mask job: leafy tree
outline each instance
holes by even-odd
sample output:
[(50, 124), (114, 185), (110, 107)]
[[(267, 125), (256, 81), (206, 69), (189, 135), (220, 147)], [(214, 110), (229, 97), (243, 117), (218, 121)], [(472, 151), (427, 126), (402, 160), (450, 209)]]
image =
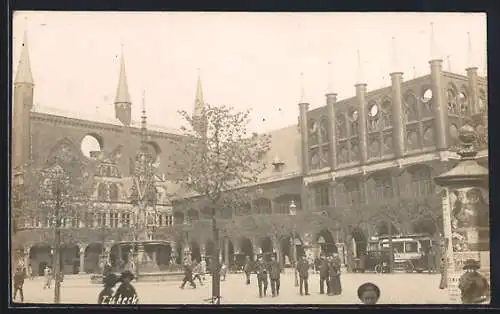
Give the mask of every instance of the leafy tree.
[[(263, 158), (269, 149), (269, 137), (264, 135), (248, 134), (247, 129), (249, 122), (249, 112), (237, 112), (231, 107), (205, 105), (200, 114), (194, 118), (184, 111), (179, 112), (189, 126), (183, 128), (184, 136), (177, 144), (173, 158), (174, 178), (188, 189), (205, 198), (212, 217), (212, 229), (216, 255), (218, 257), (219, 247), (219, 237), (216, 218), (221, 216), (221, 210), (224, 206), (224, 193), (250, 183), (256, 182), (260, 173), (266, 168)], [(218, 300), (220, 296), (220, 272), (215, 271), (212, 289), (213, 297)], [(215, 261), (215, 269), (219, 268), (219, 261)]]

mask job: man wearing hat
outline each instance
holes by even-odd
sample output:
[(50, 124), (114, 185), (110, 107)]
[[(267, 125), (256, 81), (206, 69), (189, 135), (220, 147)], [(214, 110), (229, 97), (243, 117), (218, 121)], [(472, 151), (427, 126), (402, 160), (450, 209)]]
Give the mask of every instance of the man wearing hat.
[(264, 261), (262, 256), (258, 256), (258, 261), (256, 267), (257, 276), (259, 292), (259, 297), (261, 298), (266, 295), (267, 291), (268, 283), (268, 275), (267, 266), (265, 262)]
[(330, 285), (327, 283), (329, 282), (328, 277), (328, 271), (329, 267), (328, 262), (325, 257), (325, 254), (322, 253), (320, 256), (319, 276), (320, 278), (320, 294), (324, 294), (324, 286), (326, 282), (327, 288), (327, 293), (330, 293)]
[(187, 261), (185, 261), (184, 264), (184, 277), (181, 286), (179, 287), (183, 290), (186, 283), (189, 282), (192, 287), (195, 288), (196, 288), (196, 284), (194, 283), (193, 276), (193, 268), (191, 264)]
[(309, 268), (309, 264), (305, 256), (301, 256), (301, 257), (296, 267), (299, 275), (300, 281), (299, 287), (300, 293), (300, 295), (304, 295), (304, 291), (306, 295), (310, 295), (308, 291), (308, 282)]
[(359, 298), (363, 304), (376, 304), (380, 296), (380, 289), (374, 284), (369, 282), (361, 285), (358, 289), (357, 293)]
[(280, 278), (281, 268), (274, 255), (271, 256), (271, 260), (269, 263), (269, 274), (271, 285), (272, 296), (275, 297), (279, 295), (280, 285)]
[(117, 290), (114, 298), (116, 304), (136, 304), (138, 301), (138, 297), (135, 289), (130, 283), (135, 277), (132, 272), (127, 270), (122, 272), (121, 276), (119, 280), (121, 284)]
[(464, 264), (463, 268), (465, 272), (459, 280), (459, 288), (461, 292), (461, 299), (464, 304), (474, 304), (483, 303), (489, 300), (490, 294), (490, 286), (486, 278), (477, 271), (480, 267), (479, 262), (472, 259), (468, 259)]
[(109, 273), (106, 277), (103, 278), (104, 289), (101, 291), (98, 297), (98, 304), (110, 304), (113, 299), (113, 288), (118, 281), (118, 277), (113, 273)]

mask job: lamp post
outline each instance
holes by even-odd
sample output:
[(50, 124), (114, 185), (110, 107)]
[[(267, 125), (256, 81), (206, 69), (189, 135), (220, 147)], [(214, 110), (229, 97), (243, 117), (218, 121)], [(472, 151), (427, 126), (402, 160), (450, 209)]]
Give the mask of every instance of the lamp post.
[(299, 286), (297, 273), (296, 266), (296, 261), (297, 257), (296, 248), (295, 238), (296, 228), (295, 215), (296, 217), (296, 209), (297, 207), (294, 201), (295, 200), (292, 200), (289, 206), (289, 212), (292, 217), (293, 221), (292, 242), (292, 249), (293, 261), (294, 279), (295, 287)]

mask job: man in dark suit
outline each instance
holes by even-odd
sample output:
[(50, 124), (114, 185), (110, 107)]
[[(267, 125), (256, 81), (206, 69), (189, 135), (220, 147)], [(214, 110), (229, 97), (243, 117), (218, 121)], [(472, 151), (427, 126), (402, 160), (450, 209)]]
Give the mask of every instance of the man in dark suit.
[(268, 278), (267, 280), (268, 275), (267, 266), (264, 261), (262, 256), (260, 256), (257, 263), (256, 268), (257, 277), (259, 290), (259, 297), (261, 298), (266, 295), (268, 283)]
[(244, 270), (246, 277), (246, 284), (249, 285), (250, 283), (250, 276), (253, 268), (253, 264), (252, 263), (249, 256), (246, 256), (246, 262), (245, 260)]
[(321, 254), (320, 259), (319, 273), (320, 281), (320, 294), (324, 294), (325, 293), (324, 288), (325, 283), (326, 283), (327, 289), (327, 293), (330, 293), (330, 285), (328, 284), (329, 272), (329, 266), (324, 254)]
[(303, 291), (303, 287), (304, 289), (305, 295), (310, 295), (308, 292), (308, 283), (309, 267), (310, 267), (309, 263), (306, 259), (305, 256), (302, 256), (299, 261), (297, 265), (297, 271), (299, 275), (300, 281), (300, 295), (304, 295)]
[(272, 296), (274, 297), (279, 295), (280, 283), (280, 273), (281, 271), (279, 263), (276, 261), (276, 257), (275, 256), (271, 256), (271, 260), (268, 267), (269, 269), (269, 275), (271, 284)]

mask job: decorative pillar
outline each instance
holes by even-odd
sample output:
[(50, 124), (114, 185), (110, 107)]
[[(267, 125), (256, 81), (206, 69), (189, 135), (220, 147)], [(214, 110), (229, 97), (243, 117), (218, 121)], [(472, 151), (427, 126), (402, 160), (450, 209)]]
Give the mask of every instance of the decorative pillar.
[(443, 201), (443, 208), (445, 235), (448, 242), (449, 263), (447, 268), (449, 297), (452, 303), (461, 303), (461, 297), (458, 282), (463, 273), (464, 262), (470, 258), (479, 263), (481, 273), (490, 281), (489, 226), (489, 186), (488, 181), (489, 171), (476, 162), (475, 157), (477, 153), (473, 146), (476, 136), (475, 130), (469, 125), (464, 125), (459, 131), (459, 138), (462, 144), (462, 149), (459, 153), (461, 160), (453, 169), (435, 178), (437, 184), (446, 188), (445, 197), (448, 199)]
[(335, 118), (335, 106), (337, 99), (337, 93), (326, 93), (327, 107), (328, 124), (329, 130), (329, 136), (328, 143), (329, 141), (330, 159), (330, 166), (332, 170), (337, 169), (336, 137)]
[(467, 75), (468, 79), (468, 90), (469, 94), (467, 95), (468, 110), (469, 110), (468, 114), (473, 114), (471, 115), (477, 114), (481, 111), (480, 110), (478, 106), (479, 102), (478, 82), (477, 80), (478, 74), (477, 72), (478, 68), (476, 67), (468, 67), (466, 70)]
[(87, 244), (81, 244), (79, 247), (79, 257), (80, 261), (79, 270), (79, 274), (84, 274), (85, 272), (85, 251), (87, 247)]
[(309, 104), (302, 102), (299, 105), (299, 109), (300, 115), (299, 119), (300, 123), (301, 143), (302, 153), (302, 173), (305, 174), (309, 173), (309, 155), (308, 132), (308, 122), (307, 115)]
[(359, 120), (358, 128), (360, 148), (360, 163), (361, 165), (365, 164), (368, 158), (367, 147), (367, 106), (366, 97), (367, 83), (359, 83), (355, 85), (356, 91), (356, 95), (358, 106), (358, 122)]
[(438, 59), (430, 60), (431, 74), (432, 96), (431, 100), (434, 112), (436, 131), (436, 148), (439, 150), (446, 150), (448, 147), (448, 115), (446, 97), (442, 84), (442, 60)]
[(395, 155), (397, 158), (401, 158), (404, 156), (405, 148), (405, 125), (403, 117), (404, 113), (402, 99), (401, 85), (403, 81), (403, 72), (394, 72), (390, 74), (391, 78), (392, 86), (392, 105), (393, 117), (392, 117), (394, 128), (395, 150)]

